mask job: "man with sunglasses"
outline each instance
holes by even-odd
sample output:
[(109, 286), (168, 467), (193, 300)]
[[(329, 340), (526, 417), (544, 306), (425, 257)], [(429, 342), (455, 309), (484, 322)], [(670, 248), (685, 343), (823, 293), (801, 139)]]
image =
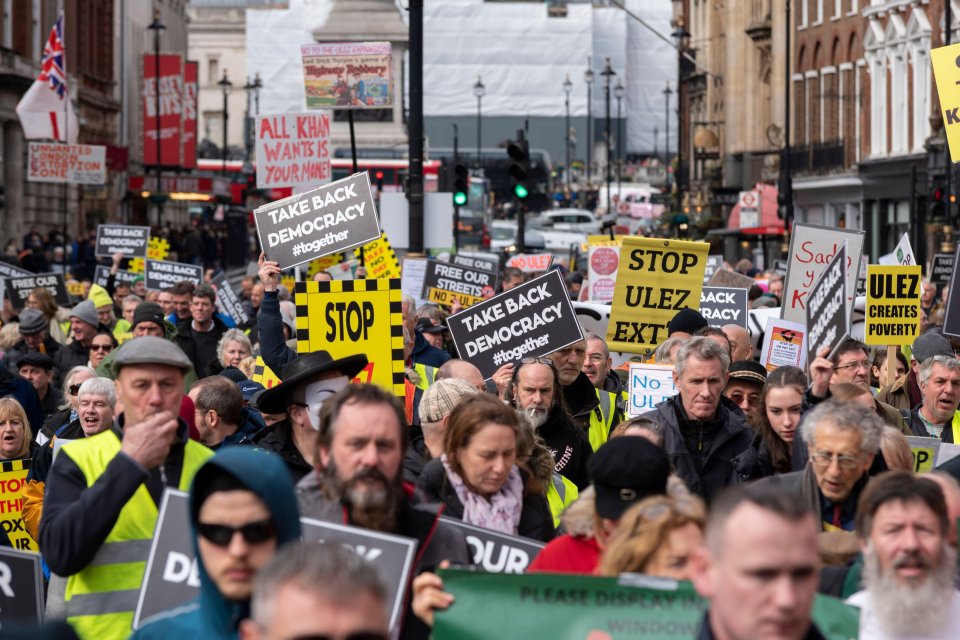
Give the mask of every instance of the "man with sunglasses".
[(153, 617), (134, 634), (135, 640), (205, 638), (235, 638), (241, 621), (248, 617), (254, 582), (258, 574), (273, 558), (282, 546), (299, 541), (301, 533), (298, 509), (290, 476), (280, 458), (272, 453), (241, 447), (232, 447), (221, 450), (198, 470), (190, 490), (190, 520), (194, 531), (200, 587), (199, 599)]
[(65, 444), (48, 474), (43, 515), (40, 524), (40, 548), (53, 574), (68, 577), (64, 597), (67, 619), (82, 638), (100, 640), (128, 637), (163, 492), (168, 487), (186, 490), (196, 471), (213, 452), (189, 438), (187, 423), (178, 418), (184, 391), (184, 375), (192, 367), (189, 359), (172, 342), (147, 335), (130, 341), (118, 350), (112, 364), (118, 401), (124, 409), (110, 430)]

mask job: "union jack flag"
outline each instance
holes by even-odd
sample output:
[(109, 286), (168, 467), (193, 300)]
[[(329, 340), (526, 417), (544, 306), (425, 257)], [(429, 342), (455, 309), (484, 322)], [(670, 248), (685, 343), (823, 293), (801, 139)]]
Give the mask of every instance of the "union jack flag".
[(63, 43), (63, 14), (61, 13), (54, 25), (44, 49), (41, 61), (41, 73), (38, 78), (41, 82), (48, 82), (51, 90), (55, 90), (60, 98), (64, 97), (67, 89), (64, 62), (65, 53)]

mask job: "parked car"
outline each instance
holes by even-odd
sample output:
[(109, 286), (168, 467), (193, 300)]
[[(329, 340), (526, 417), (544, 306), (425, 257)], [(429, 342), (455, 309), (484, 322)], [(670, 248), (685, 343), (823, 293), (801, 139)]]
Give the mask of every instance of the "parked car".
[[(517, 222), (513, 220), (494, 220), (489, 224), (490, 238), (490, 251), (508, 254), (517, 252)], [(545, 238), (538, 230), (527, 228), (524, 235), (526, 250), (536, 249), (541, 250), (545, 248)]]
[(600, 234), (602, 221), (595, 216), (589, 211), (583, 209), (569, 208), (563, 208), (546, 211), (535, 219), (540, 225), (560, 231), (571, 231), (589, 234)]

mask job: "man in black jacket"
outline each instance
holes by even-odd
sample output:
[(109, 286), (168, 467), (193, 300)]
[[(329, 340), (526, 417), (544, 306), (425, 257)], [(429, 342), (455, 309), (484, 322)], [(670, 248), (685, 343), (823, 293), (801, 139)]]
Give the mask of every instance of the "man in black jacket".
[(75, 306), (70, 314), (72, 342), (58, 350), (54, 359), (59, 371), (65, 374), (75, 366), (83, 366), (89, 363), (90, 346), (101, 325), (96, 306), (92, 300), (86, 300)]
[[(17, 362), (21, 356), (34, 352), (40, 352), (54, 358), (61, 347), (49, 334), (48, 329), (49, 325), (41, 312), (35, 309), (24, 309), (19, 316), (18, 330), (21, 338), (7, 353), (5, 357), (11, 372), (17, 373)], [(62, 373), (55, 369), (56, 378)]]
[(216, 292), (208, 285), (199, 285), (193, 292), (190, 310), (193, 318), (182, 320), (177, 326), (176, 342), (192, 362), (198, 377), (203, 379), (212, 373), (211, 366), (217, 359), (217, 345), (227, 326), (214, 315), (216, 308)]
[(733, 458), (751, 445), (753, 434), (736, 405), (722, 395), (728, 381), (729, 355), (727, 350), (707, 336), (697, 336), (687, 340), (678, 353), (673, 376), (678, 394), (662, 402), (652, 411), (642, 416), (654, 420), (664, 426), (664, 447), (676, 472), (684, 481), (690, 490), (709, 502), (720, 490), (732, 482), (734, 478)]

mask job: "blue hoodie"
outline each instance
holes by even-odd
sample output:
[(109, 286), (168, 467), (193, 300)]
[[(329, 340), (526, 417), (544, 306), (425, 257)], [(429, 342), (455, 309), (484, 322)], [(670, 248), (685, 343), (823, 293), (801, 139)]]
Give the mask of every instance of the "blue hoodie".
[[(196, 556), (200, 558), (196, 537), (196, 519), (200, 505), (194, 504), (197, 486), (212, 476), (225, 472), (229, 474), (258, 496), (271, 511), (277, 533), (278, 547), (299, 540), (301, 533), (298, 506), (290, 476), (285, 465), (277, 455), (262, 449), (250, 447), (227, 447), (220, 450), (197, 471), (190, 494), (191, 525), (194, 530), (194, 549)], [(200, 595), (198, 599), (155, 617), (131, 636), (140, 640), (179, 638), (235, 639), (240, 621), (249, 617), (249, 602), (235, 602), (226, 600), (208, 575), (201, 560), (198, 564), (200, 584)]]

